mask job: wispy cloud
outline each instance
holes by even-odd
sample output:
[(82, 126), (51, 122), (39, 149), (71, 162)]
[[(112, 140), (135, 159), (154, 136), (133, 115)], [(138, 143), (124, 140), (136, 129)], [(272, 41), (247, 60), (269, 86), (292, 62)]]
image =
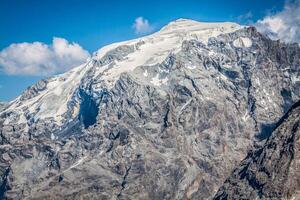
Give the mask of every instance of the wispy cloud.
[(279, 39), (286, 42), (300, 42), (300, 14), (299, 16), (300, 10), (300, 0), (295, 0), (297, 1), (286, 1), (285, 5), (283, 10), (274, 14), (270, 14), (265, 17), (262, 19), (257, 21), (255, 25), (259, 31), (266, 34), (272, 39)]
[(237, 17), (236, 18), (237, 22), (241, 23), (242, 24), (252, 24), (253, 22), (253, 15), (251, 11), (248, 11), (247, 13), (240, 15)]
[(151, 26), (148, 20), (143, 18), (144, 17), (139, 17), (137, 18), (136, 18), (134, 23), (133, 26), (134, 29), (136, 34), (146, 34), (152, 32), (154, 29), (152, 25)]
[(82, 63), (89, 57), (89, 53), (76, 43), (71, 43), (66, 40), (67, 39), (54, 37), (51, 45), (48, 45), (41, 42), (25, 43), (18, 43), (12, 44), (0, 52), (0, 70), (7, 74), (18, 75), (49, 75), (64, 72)]

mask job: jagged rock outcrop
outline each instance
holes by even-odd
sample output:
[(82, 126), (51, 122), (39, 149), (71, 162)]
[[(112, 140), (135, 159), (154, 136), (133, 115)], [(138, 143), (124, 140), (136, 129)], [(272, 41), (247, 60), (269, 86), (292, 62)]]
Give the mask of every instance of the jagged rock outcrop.
[(224, 184), (220, 189), (214, 199), (216, 200), (227, 199), (237, 200), (244, 199), (300, 199), (300, 118), (300, 101), (298, 101), (279, 121), (276, 125), (275, 129), (262, 147), (250, 151), (247, 156), (233, 172), (231, 176), (226, 180)]
[(232, 171), (254, 145), (260, 145), (268, 136), (269, 131), (292, 104), (300, 99), (300, 81), (299, 77), (300, 51), (298, 44), (288, 44), (270, 40), (251, 27), (242, 27), (233, 23), (203, 23), (182, 19), (171, 23), (158, 32), (148, 36), (134, 40), (110, 45), (101, 49), (86, 63), (68, 72), (37, 83), (12, 102), (0, 115), (0, 166), (1, 186), (0, 195), (5, 199), (191, 199), (211, 199)]

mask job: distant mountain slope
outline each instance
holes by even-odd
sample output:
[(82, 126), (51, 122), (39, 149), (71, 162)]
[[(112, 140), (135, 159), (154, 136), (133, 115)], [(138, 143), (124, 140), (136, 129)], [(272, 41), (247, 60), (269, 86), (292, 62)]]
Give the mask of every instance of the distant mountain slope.
[(63, 74), (39, 81), (10, 103), (8, 107), (0, 113), (0, 194), (5, 199), (191, 199), (212, 199), (225, 180), (253, 146), (264, 142), (274, 125), (293, 103), (300, 99), (300, 49), (298, 44), (287, 44), (271, 40), (258, 32), (252, 27), (244, 27), (234, 23), (204, 23), (191, 20), (180, 19), (170, 23), (156, 33), (137, 39), (109, 45), (98, 50), (86, 63)]
[(276, 124), (276, 128), (266, 142), (261, 148), (249, 152), (247, 156), (233, 172), (231, 176), (226, 180), (224, 184), (220, 189), (214, 199), (216, 200), (227, 199), (276, 199), (300, 199), (300, 101), (298, 101), (291, 109), (288, 113), (283, 116), (280, 121)]
[(2, 102), (0, 102), (0, 112), (4, 109), (7, 104), (8, 103)]

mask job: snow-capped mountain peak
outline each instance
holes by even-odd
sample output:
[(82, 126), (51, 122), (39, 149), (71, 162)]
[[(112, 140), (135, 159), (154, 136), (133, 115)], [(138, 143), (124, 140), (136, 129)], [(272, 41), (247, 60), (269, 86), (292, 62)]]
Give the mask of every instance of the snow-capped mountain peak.
[(177, 53), (181, 48), (182, 41), (194, 39), (207, 44), (209, 38), (218, 36), (218, 35), (235, 31), (243, 27), (235, 23), (226, 22), (224, 23), (206, 23), (185, 19), (179, 19), (172, 22), (165, 26), (159, 31), (153, 34), (140, 38), (128, 41), (117, 43), (103, 47), (95, 53), (93, 59), (97, 60), (108, 59), (104, 56), (115, 56), (118, 52), (122, 51), (123, 55), (119, 54), (117, 59), (112, 63), (108, 62), (106, 66), (96, 71), (96, 76), (104, 71), (107, 79), (114, 83), (114, 81), (122, 72), (131, 71), (138, 66), (147, 65), (154, 65), (162, 62), (170, 53)]
[[(194, 39), (206, 43), (210, 37), (215, 37), (221, 34), (236, 31), (242, 27), (238, 24), (226, 22), (227, 23), (206, 23), (185, 19), (178, 19), (166, 25), (159, 31), (153, 34), (132, 40), (120, 42), (105, 46), (94, 53), (93, 57), (84, 64), (73, 69), (63, 74), (55, 76), (47, 80), (46, 86), (42, 90), (35, 88), (31, 88), (22, 95), (12, 102), (7, 111), (12, 111), (19, 114), (19, 123), (24, 123), (29, 115), (33, 115), (35, 120), (53, 118), (58, 123), (62, 121), (67, 112), (73, 116), (79, 115), (75, 100), (70, 106), (70, 102), (74, 98), (75, 94), (87, 72), (93, 71), (92, 79), (104, 81), (107, 87), (112, 87), (117, 79), (122, 73), (134, 70), (136, 67), (145, 65), (149, 66), (161, 63), (166, 59), (168, 55), (177, 53), (181, 48), (182, 41)], [(154, 86), (158, 86), (162, 83), (165, 83), (167, 79), (161, 80), (154, 77), (151, 82)], [(13, 121), (16, 116), (13, 114), (7, 118), (6, 123)]]
[(193, 20), (181, 18), (171, 22), (162, 28), (160, 31), (165, 33), (168, 32), (188, 32), (210, 30), (212, 34), (214, 30), (215, 34), (219, 34), (218, 32), (229, 32), (237, 29), (241, 27), (239, 24), (230, 22), (211, 23), (207, 22), (201, 22)]
[(276, 122), (291, 105), (300, 99), (300, 85), (299, 72), (300, 50), (298, 44), (288, 44), (271, 40), (252, 27), (243, 27), (233, 23), (205, 23), (184, 19), (180, 19), (170, 23), (157, 32), (137, 39), (111, 44), (100, 49), (85, 63), (65, 73), (40, 81), (29, 88), (0, 113), (0, 142), (1, 146), (0, 171), (5, 172), (1, 177), (5, 194), (8, 199), (24, 199), (28, 198), (45, 199), (58, 195), (60, 199), (83, 197), (94, 197), (108, 199), (212, 199), (230, 172), (245, 156), (252, 144), (268, 137)]

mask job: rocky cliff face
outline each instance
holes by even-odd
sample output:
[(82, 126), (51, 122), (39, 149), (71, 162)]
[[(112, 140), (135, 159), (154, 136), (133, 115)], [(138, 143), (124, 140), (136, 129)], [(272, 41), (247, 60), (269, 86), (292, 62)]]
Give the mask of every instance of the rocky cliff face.
[(212, 199), (231, 172), (245, 156), (251, 147), (261, 145), (280, 118), (300, 96), (300, 49), (298, 44), (286, 44), (268, 39), (251, 27), (244, 27), (231, 23), (203, 23), (182, 19), (171, 23), (155, 34), (134, 40), (110, 45), (99, 50), (87, 63), (64, 74), (40, 81), (31, 87), (9, 105), (0, 115), (0, 196), (5, 199), (195, 199)]
[(231, 176), (226, 180), (224, 184), (220, 189), (214, 199), (294, 199), (300, 199), (300, 149), (300, 100), (291, 109), (288, 113), (284, 115), (276, 125), (275, 129), (262, 147), (250, 151), (247, 156), (233, 172)]

